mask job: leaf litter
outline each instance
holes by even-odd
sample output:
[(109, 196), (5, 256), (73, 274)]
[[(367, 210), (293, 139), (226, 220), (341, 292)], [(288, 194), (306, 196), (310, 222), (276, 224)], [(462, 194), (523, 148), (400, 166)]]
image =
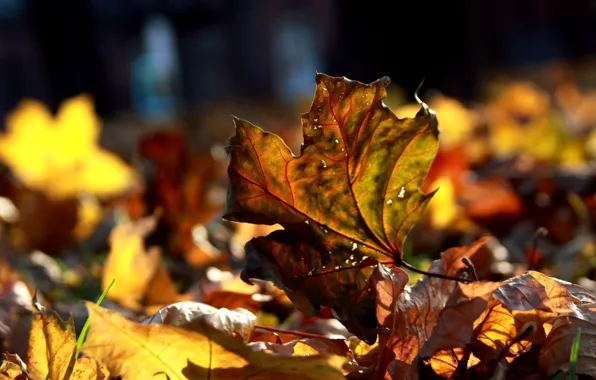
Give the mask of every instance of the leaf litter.
[[(40, 104), (27, 102), (11, 116), (9, 130), (0, 140), (0, 159), (19, 182), (19, 187), (0, 181), (2, 193), (19, 214), (2, 220), (0, 242), (8, 248), (1, 261), (2, 290), (0, 297), (8, 312), (0, 317), (5, 352), (0, 367), (0, 377), (8, 379), (142, 379), (160, 376), (172, 379), (346, 379), (538, 379), (574, 375), (595, 378), (596, 368), (594, 331), (596, 295), (591, 288), (556, 279), (541, 246), (570, 243), (569, 228), (555, 224), (523, 249), (533, 256), (510, 270), (501, 270), (510, 258), (501, 244), (546, 211), (530, 211), (517, 184), (506, 176), (472, 179), (464, 175), (481, 159), (528, 154), (542, 166), (577, 163), (577, 144), (564, 138), (545, 121), (550, 105), (530, 86), (511, 87), (509, 96), (542, 98), (523, 109), (500, 98), (490, 103), (489, 121), (497, 126), (490, 150), (482, 152), (472, 134), (481, 117), (458, 102), (445, 98), (434, 101), (436, 111), (420, 101), (410, 116), (401, 118), (382, 102), (387, 97), (388, 77), (368, 84), (317, 73), (315, 95), (309, 112), (301, 115), (303, 144), (296, 156), (281, 137), (235, 117), (235, 135), (226, 142), (227, 157), (191, 153), (182, 130), (160, 132), (142, 139), (140, 151), (149, 167), (130, 166), (96, 146), (97, 120), (88, 97), (69, 100), (55, 119)], [(529, 145), (500, 146), (495, 138), (518, 133), (511, 112), (536, 117), (535, 134), (549, 131), (549, 145), (539, 149)], [(407, 235), (417, 250), (440, 248), (427, 269), (420, 268), (405, 244)], [(547, 176), (539, 186), (550, 198), (555, 221), (565, 207)], [(591, 204), (580, 195), (568, 205), (584, 215), (580, 227), (588, 235)], [(86, 301), (84, 311), (70, 306), (76, 298), (90, 299), (107, 291), (104, 307)], [(89, 330), (78, 355), (77, 334), (86, 320)], [(57, 232), (48, 246), (48, 235), (34, 235), (32, 231), (44, 226)], [(49, 136), (41, 146), (28, 138), (32, 130)], [(28, 150), (58, 157), (46, 164), (36, 155), (26, 156)], [(65, 230), (50, 221), (66, 217), (72, 220)], [(458, 123), (463, 121), (468, 140), (457, 137)], [(225, 204), (211, 193), (227, 187)], [(78, 147), (69, 155), (60, 155), (64, 143)], [(34, 249), (52, 247), (42, 261)], [(159, 136), (168, 140), (169, 149), (160, 149)], [(590, 259), (590, 245), (586, 245), (581, 256)], [(138, 184), (136, 174), (146, 177), (146, 184)], [(412, 273), (422, 275), (416, 283), (409, 280)], [(19, 348), (18, 340), (25, 335), (26, 347)], [(72, 128), (77, 123), (85, 126), (78, 134)], [(74, 254), (92, 246), (95, 252)], [(555, 147), (567, 149), (565, 155), (558, 154)], [(93, 196), (82, 203), (81, 193)], [(457, 242), (446, 246), (448, 237)]]

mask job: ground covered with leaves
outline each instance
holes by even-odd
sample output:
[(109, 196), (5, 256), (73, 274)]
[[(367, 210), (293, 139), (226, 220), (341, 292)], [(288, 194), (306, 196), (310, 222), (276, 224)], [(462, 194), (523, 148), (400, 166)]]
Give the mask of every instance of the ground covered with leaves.
[[(565, 79), (546, 90), (531, 82), (503, 82), (481, 103), (468, 107), (453, 99), (435, 95), (426, 102), (386, 106), (389, 77), (368, 84), (317, 73), (315, 94), (309, 111), (301, 116), (301, 129), (273, 125), (270, 133), (242, 118), (230, 119), (231, 138), (203, 149), (192, 146), (189, 128), (167, 128), (142, 134), (132, 152), (111, 152), (99, 145), (101, 130), (90, 99), (82, 96), (66, 101), (54, 115), (38, 102), (24, 101), (6, 120), (7, 129), (0, 137), (0, 281), (0, 337), (3, 347), (0, 378), (11, 379), (453, 379), (596, 379), (596, 252), (593, 223), (596, 218), (596, 113), (588, 111), (596, 96)], [(287, 146), (301, 141), (299, 154)]]

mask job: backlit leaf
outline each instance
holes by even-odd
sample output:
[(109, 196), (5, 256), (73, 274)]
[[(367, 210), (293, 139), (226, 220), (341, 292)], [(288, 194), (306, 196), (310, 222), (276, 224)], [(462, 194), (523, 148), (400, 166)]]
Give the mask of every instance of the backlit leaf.
[[(236, 134), (228, 141), (230, 186), (224, 218), (231, 221), (259, 224), (280, 224), (285, 229), (251, 241), (246, 246), (248, 260), (243, 274), (244, 278), (260, 278), (270, 280), (286, 290), (302, 310), (310, 314), (325, 306), (332, 308), (341, 321), (351, 320), (358, 326), (370, 330), (375, 328), (373, 289), (367, 287), (367, 281), (374, 269), (371, 263), (365, 261), (367, 257), (389, 264), (401, 261), (403, 241), (424, 210), (432, 195), (423, 193), (420, 186), (438, 149), (438, 128), (434, 114), (424, 105), (415, 118), (398, 119), (383, 103), (389, 79), (383, 78), (368, 85), (355, 81), (318, 74), (316, 78), (316, 91), (310, 112), (302, 115), (304, 143), (299, 157), (295, 156), (281, 138), (243, 120), (235, 119)], [(362, 337), (367, 334), (356, 328), (355, 333)]]

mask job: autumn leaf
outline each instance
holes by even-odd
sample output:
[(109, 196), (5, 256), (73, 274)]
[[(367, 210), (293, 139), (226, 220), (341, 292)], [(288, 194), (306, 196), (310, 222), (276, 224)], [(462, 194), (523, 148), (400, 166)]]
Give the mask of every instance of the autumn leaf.
[(370, 258), (386, 264), (400, 263), (403, 242), (407, 234), (420, 217), (432, 195), (423, 193), (420, 186), (438, 149), (438, 129), (434, 114), (424, 105), (415, 118), (399, 119), (382, 103), (390, 79), (386, 77), (369, 84), (317, 74), (315, 96), (309, 113), (302, 115), (304, 143), (299, 157), (295, 157), (282, 139), (243, 120), (235, 119), (236, 133), (228, 142), (230, 161), (228, 172), (230, 181), (224, 218), (230, 221), (272, 225), (278, 223), (285, 229), (252, 240), (246, 245), (247, 261), (242, 278), (259, 278), (272, 281), (285, 290), (302, 311), (312, 316), (322, 306), (330, 307), (341, 322), (352, 321), (352, 332), (369, 342), (375, 340), (374, 290), (366, 285), (374, 269), (374, 261), (365, 261)]
[(142, 325), (128, 320), (114, 312), (99, 307), (91, 303), (86, 303), (90, 316), (90, 328), (88, 337), (82, 350), (108, 364), (113, 376), (121, 376), (125, 378), (151, 378), (159, 373), (172, 379), (281, 379), (344, 379), (341, 368), (347, 359), (336, 355), (321, 355), (302, 357), (283, 357), (255, 351), (241, 341), (205, 325), (201, 331), (190, 331), (171, 326), (158, 324)]
[[(429, 339), (419, 353), (418, 363), (432, 368), (433, 373), (448, 378), (476, 373), (491, 372), (501, 363), (512, 363), (533, 348), (532, 344), (542, 345), (551, 330), (552, 320), (560, 314), (565, 315), (580, 301), (571, 294), (563, 284), (539, 272), (531, 271), (525, 274), (509, 279), (501, 283), (486, 283), (459, 284), (440, 314), (439, 319)], [(410, 370), (411, 374), (417, 373), (420, 369), (413, 366)], [(534, 326), (529, 333), (528, 326)]]
[(57, 116), (53, 117), (48, 109), (42, 104), (32, 100), (25, 100), (19, 106), (7, 119), (7, 132), (0, 135), (0, 158), (25, 185), (31, 189), (46, 193), (49, 197), (57, 199), (75, 197), (82, 192), (101, 197), (117, 195), (129, 189), (135, 181), (135, 174), (122, 160), (98, 146), (100, 127), (90, 97), (82, 95), (65, 101), (58, 110)]
[[(392, 273), (390, 278), (385, 277), (380, 280), (373, 278), (377, 294), (377, 318), (381, 326), (385, 328), (385, 332), (380, 335), (379, 346), (384, 347), (383, 358), (379, 371), (383, 373), (391, 364), (395, 373), (405, 373), (427, 340), (431, 337), (431, 333), (439, 320), (439, 316), (457, 285), (455, 281), (426, 276), (412, 287), (407, 286), (408, 277), (403, 270), (396, 268)], [(461, 259), (466, 258), (472, 262), (478, 263), (484, 260), (481, 248), (488, 239), (484, 238), (478, 240), (468, 247), (460, 247), (452, 248), (444, 252), (440, 260), (435, 260), (429, 269), (430, 273), (439, 273), (451, 276), (472, 276)]]
[(139, 310), (144, 306), (163, 306), (180, 300), (178, 294), (168, 273), (162, 262), (160, 248), (156, 247), (145, 248), (144, 239), (155, 227), (158, 215), (153, 215), (134, 222), (129, 222), (118, 225), (113, 229), (110, 235), (110, 252), (105, 262), (102, 274), (102, 289), (105, 290), (114, 279), (117, 285), (110, 290), (108, 298), (119, 303), (123, 306), (135, 310)]
[(567, 370), (569, 366), (569, 360), (572, 343), (578, 329), (581, 328), (581, 335), (578, 359), (577, 362), (576, 374), (581, 375), (589, 375), (593, 376), (596, 371), (596, 352), (594, 349), (594, 336), (596, 333), (596, 307), (592, 304), (583, 304), (571, 309), (568, 313), (560, 315), (552, 321), (552, 328), (551, 332), (543, 344), (541, 349), (538, 363), (541, 371), (545, 376), (553, 376), (558, 370)]
[(109, 373), (106, 368), (94, 359), (89, 357), (75, 360), (76, 337), (74, 331), (74, 325), (72, 317), (66, 322), (61, 319), (58, 314), (51, 310), (46, 308), (34, 312), (27, 351), (27, 365), (28, 375), (33, 379), (61, 380), (66, 379), (78, 380), (87, 379), (109, 379)]
[(247, 342), (256, 321), (255, 315), (244, 309), (237, 309), (233, 310), (216, 308), (207, 304), (187, 301), (169, 305), (161, 309), (154, 315), (147, 319), (144, 323), (149, 324), (161, 324), (175, 326), (191, 331), (202, 331), (205, 326), (209, 326), (232, 337), (238, 337)]

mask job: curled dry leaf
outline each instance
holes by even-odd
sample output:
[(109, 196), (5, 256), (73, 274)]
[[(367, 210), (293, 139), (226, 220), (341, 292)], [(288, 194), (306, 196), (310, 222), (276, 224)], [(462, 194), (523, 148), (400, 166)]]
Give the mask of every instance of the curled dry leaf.
[(295, 156), (281, 138), (246, 121), (235, 119), (236, 134), (228, 142), (230, 184), (224, 218), (231, 221), (270, 225), (280, 224), (284, 229), (250, 241), (246, 247), (247, 262), (242, 277), (270, 280), (285, 290), (302, 311), (312, 316), (322, 306), (330, 307), (341, 322), (351, 321), (351, 332), (370, 342), (376, 340), (376, 324), (374, 306), (374, 290), (366, 285), (377, 261), (388, 264), (401, 263), (403, 241), (424, 210), (432, 195), (423, 193), (420, 186), (438, 150), (438, 126), (434, 115), (425, 104), (414, 118), (399, 119), (383, 104), (389, 79), (385, 77), (370, 84), (365, 84), (343, 78), (317, 74), (315, 95), (310, 112), (302, 115), (304, 143), (299, 157)]
[(144, 321), (144, 324), (160, 324), (176, 326), (191, 331), (202, 331), (205, 325), (212, 327), (219, 331), (231, 336), (237, 336), (246, 342), (248, 340), (256, 322), (256, 316), (250, 312), (244, 309), (239, 309), (231, 310), (223, 308), (219, 309), (207, 304), (187, 301), (169, 305), (161, 309), (154, 315)]
[[(431, 336), (419, 353), (417, 365), (410, 368), (408, 375), (414, 378), (430, 368), (432, 374), (447, 378), (451, 378), (465, 375), (491, 373), (507, 363), (513, 363), (534, 348), (533, 344), (537, 344), (537, 350), (550, 339), (552, 321), (569, 313), (581, 301), (570, 293), (562, 283), (539, 272), (532, 271), (500, 283), (474, 283), (466, 285), (459, 284), (439, 316), (439, 320), (433, 331)], [(516, 366), (512, 365), (509, 371), (515, 372)], [(517, 365), (518, 370), (524, 366)]]
[[(380, 335), (379, 347), (385, 347), (382, 360), (378, 370), (383, 374), (390, 364), (395, 375), (404, 374), (416, 357), (424, 344), (429, 338), (439, 318), (440, 314), (457, 285), (454, 281), (426, 276), (412, 287), (407, 286), (408, 276), (403, 270), (396, 268), (391, 274), (391, 278), (378, 280), (375, 276), (371, 278), (377, 292), (377, 318), (380, 324), (385, 330)], [(451, 248), (443, 253), (441, 259), (433, 262), (429, 272), (443, 274), (451, 276), (461, 276), (469, 270), (461, 260), (466, 256), (472, 263), (482, 261), (484, 252), (479, 249), (485, 244), (487, 238), (478, 240), (469, 246)]]
[(128, 320), (118, 314), (90, 303), (86, 303), (90, 316), (90, 328), (88, 337), (83, 347), (83, 351), (107, 363), (113, 375), (125, 378), (152, 378), (156, 373), (173, 379), (213, 380), (222, 379), (316, 379), (337, 380), (344, 379), (341, 368), (348, 359), (335, 355), (322, 355), (303, 357), (285, 357), (254, 351), (243, 342), (227, 335), (205, 324), (202, 330), (189, 331), (173, 326), (157, 324), (142, 325)]
[(110, 373), (96, 359), (88, 357), (76, 360), (75, 355), (76, 339), (72, 317), (66, 322), (61, 319), (57, 313), (48, 309), (42, 309), (42, 311), (36, 311), (33, 317), (27, 352), (27, 367), (28, 375), (33, 379), (61, 380), (65, 379), (80, 380), (87, 379), (108, 380)]
[(144, 238), (155, 228), (157, 221), (157, 215), (153, 215), (134, 222), (129, 222), (116, 226), (112, 231), (110, 237), (110, 251), (104, 266), (102, 276), (102, 290), (106, 289), (112, 280), (115, 280), (115, 285), (108, 294), (108, 298), (132, 310), (140, 310), (144, 305), (161, 307), (179, 300), (179, 296), (167, 271), (162, 262), (160, 249), (156, 247), (144, 248)]
[(570, 312), (561, 315), (555, 318), (552, 322), (552, 330), (544, 342), (540, 351), (538, 362), (541, 373), (545, 376), (553, 376), (560, 370), (566, 371), (569, 367), (570, 350), (578, 328), (581, 328), (580, 343), (576, 371), (577, 375), (595, 376), (596, 372), (596, 341), (594, 337), (596, 334), (596, 304), (584, 304), (571, 308)]

